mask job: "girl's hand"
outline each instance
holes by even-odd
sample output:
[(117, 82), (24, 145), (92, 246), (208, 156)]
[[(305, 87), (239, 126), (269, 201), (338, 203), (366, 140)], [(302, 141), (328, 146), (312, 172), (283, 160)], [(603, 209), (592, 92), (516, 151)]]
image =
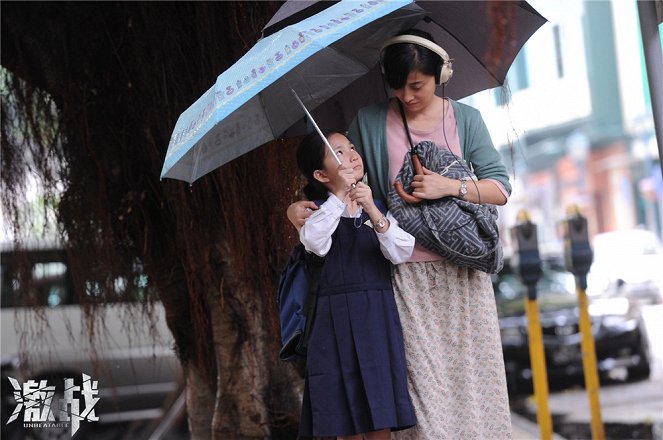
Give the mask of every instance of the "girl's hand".
[(415, 175), (411, 184), (413, 190), (412, 195), (423, 199), (433, 200), (452, 195), (456, 195), (458, 191), (458, 181), (433, 172), (424, 167), (423, 169), (424, 173)]
[(350, 198), (358, 203), (369, 217), (373, 226), (372, 226), (375, 231), (380, 233), (384, 233), (388, 230), (390, 225), (389, 222), (380, 210), (376, 206), (373, 198), (371, 188), (367, 185), (361, 182), (357, 183), (356, 188), (350, 191)]
[(352, 188), (352, 185), (356, 183), (355, 173), (352, 167), (341, 164), (337, 169), (337, 173), (335, 176), (331, 176), (330, 180), (330, 184), (332, 188), (332, 192), (341, 200), (343, 200)]
[(311, 213), (319, 208), (313, 201), (304, 200), (295, 202), (290, 205), (287, 210), (287, 216), (289, 220), (296, 228), (298, 230), (304, 225), (306, 220), (311, 214)]
[(358, 182), (356, 185), (356, 188), (352, 189), (349, 194), (351, 200), (356, 201), (369, 216), (377, 211), (379, 211), (374, 202), (372, 195), (372, 191), (370, 187), (362, 182)]

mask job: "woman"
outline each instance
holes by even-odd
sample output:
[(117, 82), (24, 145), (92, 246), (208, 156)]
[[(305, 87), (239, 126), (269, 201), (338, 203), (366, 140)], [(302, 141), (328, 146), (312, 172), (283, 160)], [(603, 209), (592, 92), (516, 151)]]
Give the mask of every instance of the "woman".
[[(490, 276), (483, 272), (458, 266), (417, 245), (408, 262), (394, 266), (393, 284), (404, 335), (409, 387), (417, 418), (417, 426), (399, 434), (406, 439), (462, 439), (491, 440), (512, 438), (504, 365), (494, 296)], [(469, 106), (435, 96), (436, 87), (447, 82), (453, 72), (445, 51), (433, 43), (430, 34), (415, 30), (404, 33), (409, 36), (388, 42), (383, 50), (381, 61), (386, 81), (394, 94), (388, 102), (361, 109), (350, 127), (349, 137), (365, 160), (371, 187), (376, 198), (384, 200), (410, 146), (398, 104), (402, 104), (414, 144), (426, 139), (443, 148), (447, 148), (470, 163), (478, 180), (467, 182), (447, 178), (427, 170), (413, 179), (414, 195), (424, 199), (436, 199), (449, 196), (462, 198), (475, 203), (505, 204), (511, 191), (506, 170), (478, 111)], [(310, 202), (297, 202), (288, 208), (288, 216), (295, 226), (304, 224)]]
[(407, 387), (407, 373), (401, 325), (391, 282), (391, 265), (408, 261), (414, 246), (414, 237), (399, 228), (395, 219), (379, 209), (368, 185), (358, 182), (364, 175), (363, 161), (349, 140), (341, 133), (328, 131), (325, 135), (334, 151), (333, 155), (316, 132), (304, 138), (297, 151), (298, 166), (308, 182), (303, 192), (312, 200), (324, 200), (320, 207), (299, 230), (300, 239), (307, 251), (325, 257), (320, 278), (314, 323), (309, 338), (306, 362), (305, 387), (300, 424), (300, 437), (336, 436), (340, 440), (390, 440), (392, 431), (408, 428), (417, 423)]

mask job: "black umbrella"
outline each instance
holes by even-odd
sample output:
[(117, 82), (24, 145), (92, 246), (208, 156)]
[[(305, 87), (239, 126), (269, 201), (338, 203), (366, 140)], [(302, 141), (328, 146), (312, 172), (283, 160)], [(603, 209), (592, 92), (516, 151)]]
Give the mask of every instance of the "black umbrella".
[[(439, 45), (443, 47), (453, 60), (454, 75), (444, 89), (444, 95), (457, 100), (480, 91), (503, 85), (508, 70), (523, 45), (546, 21), (527, 1), (416, 1), (415, 5), (426, 11), (428, 15), (414, 27), (430, 33)], [(360, 107), (385, 99), (385, 88), (379, 66), (376, 67), (313, 111), (313, 117), (324, 127), (347, 127)], [(287, 0), (263, 29), (263, 35), (269, 35), (295, 22), (299, 21), (328, 7), (337, 2), (329, 1), (315, 1)], [(303, 123), (292, 127), (285, 135), (293, 135), (306, 131)], [(439, 87), (438, 94), (442, 94), (443, 89)]]

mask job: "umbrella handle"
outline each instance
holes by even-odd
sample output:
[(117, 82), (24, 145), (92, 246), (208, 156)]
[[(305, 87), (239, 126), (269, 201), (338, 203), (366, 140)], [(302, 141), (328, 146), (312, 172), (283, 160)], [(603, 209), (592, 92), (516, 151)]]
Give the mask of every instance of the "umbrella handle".
[[(405, 192), (402, 182), (397, 179), (394, 183), (394, 187), (398, 195), (406, 202), (412, 204), (421, 203), (423, 199), (412, 195)], [(423, 174), (423, 168), (420, 160), (417, 154), (412, 154), (411, 158), (415, 174)]]

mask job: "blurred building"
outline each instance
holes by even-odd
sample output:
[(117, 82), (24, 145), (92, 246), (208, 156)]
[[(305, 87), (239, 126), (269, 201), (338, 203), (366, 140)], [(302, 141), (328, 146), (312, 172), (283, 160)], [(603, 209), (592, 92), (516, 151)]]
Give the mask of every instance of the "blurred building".
[[(565, 218), (567, 207), (578, 204), (589, 219), (590, 234), (642, 226), (663, 236), (663, 186), (643, 53), (636, 0), (591, 1), (561, 0), (556, 2), (531, 2), (549, 21), (525, 44), (508, 73), (508, 86), (479, 93), (462, 101), (480, 109), (493, 138), (510, 170), (514, 189), (510, 203), (501, 209), (501, 222), (505, 231), (515, 223), (516, 213), (525, 207), (539, 226), (539, 238), (543, 251), (555, 252), (562, 249), (558, 223)], [(509, 233), (503, 233), (507, 249)]]

